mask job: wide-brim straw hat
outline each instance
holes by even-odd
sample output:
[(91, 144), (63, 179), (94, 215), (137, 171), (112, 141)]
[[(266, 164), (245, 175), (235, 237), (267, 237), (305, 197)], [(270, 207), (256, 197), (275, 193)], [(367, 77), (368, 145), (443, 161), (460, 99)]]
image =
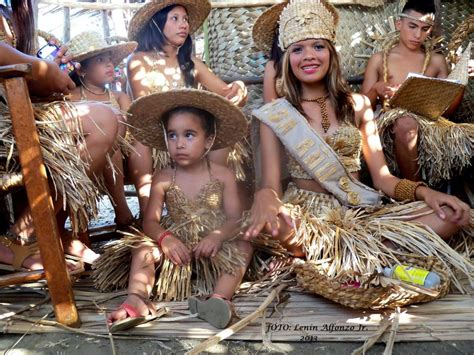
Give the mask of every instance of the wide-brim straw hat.
[(191, 34), (198, 30), (211, 11), (211, 3), (207, 0), (155, 0), (145, 4), (137, 10), (130, 21), (128, 31), (128, 36), (129, 40), (137, 40), (137, 37), (140, 32), (155, 14), (162, 9), (172, 5), (180, 5), (186, 8), (188, 14), (190, 34)]
[(269, 52), (271, 50), (275, 35), (275, 31), (277, 28), (280, 15), (285, 6), (290, 2), (285, 0), (284, 2), (276, 4), (272, 6), (263, 12), (257, 19), (253, 26), (252, 35), (255, 46), (260, 50), (265, 52)]
[(152, 94), (138, 99), (133, 102), (128, 111), (131, 115), (129, 122), (132, 127), (132, 133), (134, 137), (145, 145), (156, 148), (160, 150), (167, 150), (162, 122), (163, 115), (173, 109), (180, 107), (191, 107), (205, 110), (214, 116), (216, 120), (216, 137), (211, 150), (219, 149), (231, 146), (244, 137), (247, 133), (247, 121), (242, 111), (225, 98), (214, 93), (202, 90), (192, 89), (180, 89)]
[(135, 50), (137, 46), (137, 42), (127, 42), (109, 45), (106, 41), (99, 33), (92, 31), (85, 31), (72, 38), (67, 44), (70, 53), (74, 54), (74, 61), (80, 62), (106, 52), (110, 52), (111, 54), (113, 64), (116, 66), (125, 58)]

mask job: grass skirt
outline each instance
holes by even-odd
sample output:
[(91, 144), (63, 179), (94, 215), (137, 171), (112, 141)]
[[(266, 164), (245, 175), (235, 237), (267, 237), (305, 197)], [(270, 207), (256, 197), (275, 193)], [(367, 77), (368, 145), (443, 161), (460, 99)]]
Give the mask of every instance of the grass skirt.
[[(154, 299), (169, 301), (181, 301), (188, 298), (193, 294), (204, 295), (212, 293), (217, 280), (222, 273), (234, 274), (237, 270), (245, 264), (245, 255), (239, 252), (233, 240), (223, 243), (220, 251), (212, 258), (193, 259), (191, 263), (182, 267), (174, 265), (171, 261), (162, 254), (157, 262), (162, 262), (158, 265), (154, 291)], [(109, 243), (101, 256), (93, 265), (94, 270), (92, 275), (95, 287), (101, 291), (106, 292), (119, 289), (123, 289), (127, 287), (133, 248), (145, 246), (156, 249), (149, 255), (161, 253), (157, 250), (158, 246), (154, 240), (141, 233), (127, 235), (120, 240)], [(191, 250), (210, 232), (224, 223), (223, 216), (207, 210), (190, 213), (187, 222), (176, 224), (168, 215), (162, 219), (162, 226), (173, 233), (177, 237)]]
[(474, 153), (474, 124), (466, 123), (454, 123), (442, 117), (435, 121), (420, 116), (403, 109), (392, 109), (383, 114), (377, 119), (377, 123), (381, 138), (383, 143), (385, 156), (390, 169), (399, 177), (399, 172), (394, 152), (394, 148), (393, 135), (391, 131), (392, 126), (398, 118), (406, 116), (414, 118), (418, 124), (419, 128), (418, 139), (418, 163), (422, 179), (430, 185), (435, 186), (444, 180), (448, 180), (460, 173), (462, 169), (470, 166)]
[[(94, 218), (98, 215), (97, 202), (100, 196), (100, 190), (97, 186), (97, 182), (90, 179), (86, 173), (87, 163), (81, 159), (78, 146), (84, 144), (84, 138), (76, 107), (66, 102), (55, 102), (47, 104), (34, 104), (34, 111), (44, 162), (53, 187), (51, 191), (53, 199), (57, 198), (60, 194), (63, 198), (63, 208), (69, 207), (73, 231), (77, 232), (86, 228), (90, 218)], [(13, 136), (11, 120), (8, 108), (5, 104), (0, 103), (0, 173), (9, 173), (21, 170)]]
[[(449, 270), (451, 279), (458, 288), (463, 289), (454, 274), (453, 269), (459, 270), (468, 276), (472, 287), (474, 268), (473, 263), (452, 249), (435, 233), (425, 225), (409, 221), (416, 217), (431, 213), (424, 202), (417, 202), (402, 204), (390, 204), (378, 209), (351, 209), (340, 205), (336, 198), (330, 195), (298, 189), (294, 184), (290, 184), (282, 200), (289, 205), (300, 222), (296, 230), (295, 240), (303, 246), (307, 259), (323, 264), (327, 276), (341, 283), (357, 280), (363, 285), (372, 284), (376, 285), (378, 281), (374, 276), (380, 273), (384, 266), (399, 264), (398, 255), (412, 254), (435, 257)], [(471, 210), (471, 225), (467, 227), (465, 232), (472, 234), (474, 217)], [(389, 240), (398, 248), (395, 250), (386, 246), (383, 240)]]

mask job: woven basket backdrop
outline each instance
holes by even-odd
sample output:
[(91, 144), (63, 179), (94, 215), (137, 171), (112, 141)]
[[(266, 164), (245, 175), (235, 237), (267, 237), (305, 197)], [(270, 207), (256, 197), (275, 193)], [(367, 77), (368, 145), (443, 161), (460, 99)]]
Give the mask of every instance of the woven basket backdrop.
[[(474, 13), (474, 0), (450, 0), (448, 1), (441, 1), (441, 23), (442, 33), (446, 38), (447, 42), (449, 42), (454, 32), (459, 25), (468, 18), (468, 16)], [(457, 122), (467, 122), (474, 123), (474, 80), (470, 79), (466, 88), (461, 106), (453, 118)], [(463, 50), (469, 42), (469, 41), (474, 43), (474, 32), (466, 36), (462, 44)], [(471, 58), (474, 58), (474, 53), (471, 53)]]

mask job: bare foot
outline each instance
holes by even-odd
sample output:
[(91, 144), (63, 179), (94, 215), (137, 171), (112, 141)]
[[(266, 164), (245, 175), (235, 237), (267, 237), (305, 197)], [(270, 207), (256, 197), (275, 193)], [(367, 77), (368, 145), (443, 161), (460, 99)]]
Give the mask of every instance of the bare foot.
[(72, 238), (72, 236), (68, 235), (63, 235), (61, 238), (62, 240), (64, 251), (67, 254), (80, 258), (84, 263), (92, 264), (100, 255), (96, 253), (80, 241), (76, 239)]

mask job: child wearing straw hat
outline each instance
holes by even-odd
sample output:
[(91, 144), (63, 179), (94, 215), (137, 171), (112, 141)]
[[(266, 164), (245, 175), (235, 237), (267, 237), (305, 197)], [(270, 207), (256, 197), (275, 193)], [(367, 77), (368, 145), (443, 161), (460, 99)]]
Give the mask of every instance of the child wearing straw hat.
[(72, 79), (75, 81), (76, 87), (72, 92), (72, 99), (76, 101), (95, 101), (108, 102), (113, 106), (119, 110), (126, 111), (131, 104), (131, 100), (125, 93), (109, 89), (107, 86), (113, 82), (114, 78), (114, 68), (120, 64), (124, 59), (136, 49), (137, 42), (128, 42), (109, 45), (103, 37), (99, 33), (92, 31), (85, 31), (72, 38), (67, 44), (70, 51), (74, 56), (74, 60), (81, 64), (79, 69), (72, 75)]
[[(101, 193), (94, 177), (102, 174), (106, 164), (108, 154), (112, 152), (114, 143), (117, 138), (118, 127), (122, 117), (117, 117), (117, 112), (106, 105), (96, 103), (72, 104), (63, 100), (52, 102), (41, 102), (33, 105), (45, 164), (52, 185), (55, 210), (57, 214), (65, 213), (66, 207), (70, 217), (73, 233), (77, 233), (87, 227), (89, 220), (98, 214), (96, 203)], [(30, 95), (38, 97), (46, 97), (53, 95), (60, 98), (62, 94), (67, 95), (75, 86), (69, 76), (60, 70), (59, 64), (69, 62), (73, 57), (67, 53), (66, 45), (60, 48), (54, 61), (42, 60), (33, 55), (36, 39), (33, 9), (29, 0), (14, 1), (14, 6), (0, 5), (0, 65), (29, 63), (32, 67), (32, 75), (28, 80)], [(30, 209), (26, 208), (6, 233), (0, 237), (0, 261), (20, 267), (31, 269), (42, 269), (42, 264), (40, 255), (31, 244), (34, 238), (35, 230)], [(11, 126), (9, 109), (1, 98), (0, 103), (0, 144), (4, 148), (0, 153), (0, 169), (17, 169), (17, 154)], [(66, 238), (65, 233), (61, 235), (64, 252), (80, 258), (85, 262), (91, 263), (99, 256), (77, 239)], [(0, 96), (4, 97), (3, 86), (0, 84)], [(64, 223), (58, 223), (58, 227), (63, 231)]]
[[(153, 93), (184, 88), (197, 88), (201, 86), (230, 100), (236, 105), (241, 106), (245, 104), (247, 93), (245, 86), (242, 82), (237, 81), (228, 85), (218, 77), (200, 60), (192, 55), (193, 48), (191, 35), (196, 32), (205, 20), (211, 9), (211, 3), (207, 0), (155, 0), (145, 4), (136, 11), (129, 24), (128, 36), (130, 40), (138, 41), (137, 51), (130, 57), (127, 67), (127, 73), (131, 95), (135, 99)], [(137, 176), (141, 185), (138, 191), (141, 211), (145, 210), (148, 198), (153, 164), (165, 167), (168, 163), (168, 158), (166, 154), (156, 154), (152, 159), (152, 154), (149, 148), (137, 143), (135, 148), (141, 157), (141, 164), (136, 166)], [(229, 157), (229, 163), (236, 166), (236, 170), (241, 171), (242, 159), (242, 154), (230, 154), (228, 149), (210, 152), (210, 160), (225, 165)]]
[[(179, 300), (188, 299), (190, 310), (217, 328), (226, 328), (232, 317), (232, 305), (230, 301), (241, 280), (252, 255), (251, 243), (236, 239), (242, 211), (237, 192), (235, 177), (231, 170), (210, 161), (208, 157), (209, 151), (223, 148), (234, 143), (246, 134), (246, 120), (242, 112), (228, 100), (214, 93), (192, 89), (183, 89), (141, 97), (130, 106), (131, 121), (135, 137), (148, 146), (168, 151), (173, 165), (156, 172), (153, 177), (150, 200), (144, 218), (144, 231), (147, 236), (128, 236), (118, 242), (119, 247), (109, 247), (95, 265), (94, 277), (96, 286), (102, 289), (112, 285), (101, 285), (101, 280), (111, 279), (118, 280), (127, 270), (117, 270), (111, 264), (114, 255), (120, 254), (123, 248), (133, 248), (130, 275), (128, 279), (128, 295), (123, 305), (108, 316), (113, 332), (136, 323), (136, 318), (155, 311), (148, 303), (152, 288), (159, 300)], [(155, 265), (160, 261), (159, 276), (155, 282)], [(162, 217), (164, 203), (168, 212), (168, 216)], [(206, 297), (191, 297), (192, 293)], [(195, 273), (196, 280), (190, 280)]]
[[(132, 102), (126, 93), (113, 90), (107, 87), (114, 81), (114, 70), (137, 46), (137, 42), (128, 42), (109, 45), (99, 33), (92, 31), (85, 31), (72, 38), (67, 44), (76, 61), (80, 63), (80, 68), (71, 76), (77, 86), (71, 93), (73, 101), (97, 101), (107, 103), (119, 110), (125, 112)], [(117, 150), (112, 157), (113, 167), (108, 166), (104, 173), (105, 184), (113, 201), (113, 206), (115, 213), (115, 221), (117, 225), (117, 229), (121, 230), (134, 223), (135, 220), (127, 204), (124, 191), (124, 163), (121, 151)], [(130, 155), (127, 160), (140, 159), (135, 155)], [(122, 136), (126, 127), (121, 125)], [(132, 160), (131, 165), (138, 164)]]
[[(457, 175), (466, 167), (470, 166), (474, 150), (474, 124), (455, 124), (441, 117), (436, 121), (400, 108), (393, 108), (383, 111), (377, 121), (384, 146), (384, 151), (391, 170), (399, 176), (416, 181), (423, 180), (431, 186), (435, 186)], [(411, 0), (406, 3), (396, 23), (397, 35), (392, 40), (388, 40), (384, 51), (375, 54), (369, 59), (361, 92), (369, 97), (374, 108), (378, 102), (387, 103), (407, 77), (410, 72), (419, 73), (427, 77), (444, 78), (448, 77), (448, 67), (443, 56), (434, 52), (429, 37), (435, 21), (435, 4), (431, 1), (415, 1)]]

